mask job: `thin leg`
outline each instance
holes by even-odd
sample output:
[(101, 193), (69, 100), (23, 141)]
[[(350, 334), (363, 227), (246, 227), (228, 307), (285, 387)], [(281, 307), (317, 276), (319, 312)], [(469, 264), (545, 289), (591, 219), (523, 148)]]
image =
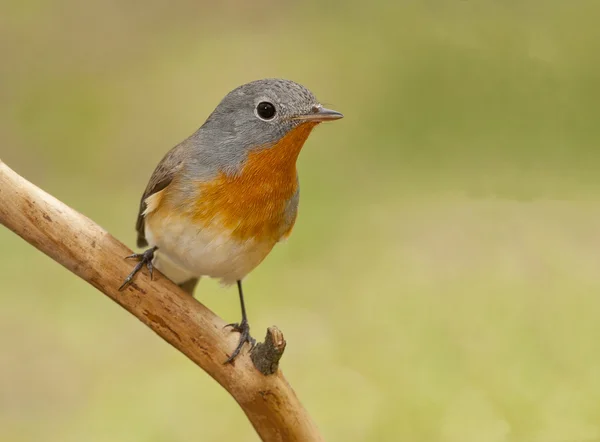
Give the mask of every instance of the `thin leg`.
[(237, 346), (232, 354), (225, 363), (229, 363), (233, 361), (238, 355), (246, 342), (249, 343), (251, 348), (253, 348), (256, 342), (255, 339), (250, 336), (250, 329), (249, 324), (247, 318), (244, 300), (241, 280), (238, 280), (237, 283), (240, 302), (242, 315), (242, 319), (240, 323), (234, 323), (226, 325), (225, 327), (232, 327), (233, 330), (240, 333), (240, 338)]
[(237, 283), (239, 297), (241, 308), (242, 318), (242, 322), (247, 322), (247, 318), (245, 304), (243, 294), (242, 284), (241, 280), (238, 280)]
[(154, 252), (159, 248), (155, 246), (151, 248), (140, 254), (133, 254), (126, 257), (125, 259), (136, 259), (140, 261), (138, 263), (119, 288), (119, 291), (123, 290), (123, 288), (131, 282), (136, 273), (140, 271), (145, 264), (152, 280), (153, 270), (153, 266), (152, 261), (154, 257)]

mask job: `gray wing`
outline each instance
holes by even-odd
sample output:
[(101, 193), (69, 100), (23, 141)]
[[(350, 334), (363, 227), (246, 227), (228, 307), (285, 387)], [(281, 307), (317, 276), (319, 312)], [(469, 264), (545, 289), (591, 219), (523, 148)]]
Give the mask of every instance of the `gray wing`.
[(151, 195), (156, 193), (166, 188), (172, 181), (174, 177), (183, 165), (184, 157), (180, 148), (180, 144), (169, 151), (157, 166), (153, 173), (143, 194), (140, 203), (136, 225), (137, 234), (137, 247), (144, 247), (148, 245), (145, 235), (145, 218), (143, 213), (146, 208), (145, 200)]

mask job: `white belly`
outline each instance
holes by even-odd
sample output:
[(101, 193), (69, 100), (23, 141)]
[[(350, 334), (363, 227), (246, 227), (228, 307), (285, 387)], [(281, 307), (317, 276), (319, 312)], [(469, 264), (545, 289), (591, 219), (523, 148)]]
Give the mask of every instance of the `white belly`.
[(200, 229), (185, 220), (167, 220), (159, 223), (147, 218), (145, 226), (145, 236), (150, 246), (157, 246), (154, 263), (157, 268), (174, 282), (180, 284), (192, 278), (198, 278), (204, 276), (220, 279), (223, 284), (228, 285), (242, 279), (264, 260), (273, 247), (274, 243), (259, 243), (254, 240), (241, 241), (215, 227)]

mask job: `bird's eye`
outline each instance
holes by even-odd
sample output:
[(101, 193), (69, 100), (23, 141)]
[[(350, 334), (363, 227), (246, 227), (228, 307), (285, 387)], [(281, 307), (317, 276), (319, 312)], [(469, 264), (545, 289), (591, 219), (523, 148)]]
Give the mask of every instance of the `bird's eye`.
[(256, 110), (259, 117), (265, 120), (269, 120), (273, 118), (275, 115), (276, 111), (275, 107), (272, 103), (268, 102), (260, 102), (257, 106)]

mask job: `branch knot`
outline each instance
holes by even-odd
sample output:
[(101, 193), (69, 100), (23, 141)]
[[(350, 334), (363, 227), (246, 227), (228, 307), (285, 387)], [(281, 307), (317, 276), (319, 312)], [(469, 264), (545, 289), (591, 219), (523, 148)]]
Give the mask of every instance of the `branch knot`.
[(253, 349), (250, 355), (255, 366), (263, 375), (271, 375), (278, 371), (279, 361), (282, 356), (286, 346), (286, 342), (282, 333), (276, 326), (268, 327), (264, 343), (258, 343)]

